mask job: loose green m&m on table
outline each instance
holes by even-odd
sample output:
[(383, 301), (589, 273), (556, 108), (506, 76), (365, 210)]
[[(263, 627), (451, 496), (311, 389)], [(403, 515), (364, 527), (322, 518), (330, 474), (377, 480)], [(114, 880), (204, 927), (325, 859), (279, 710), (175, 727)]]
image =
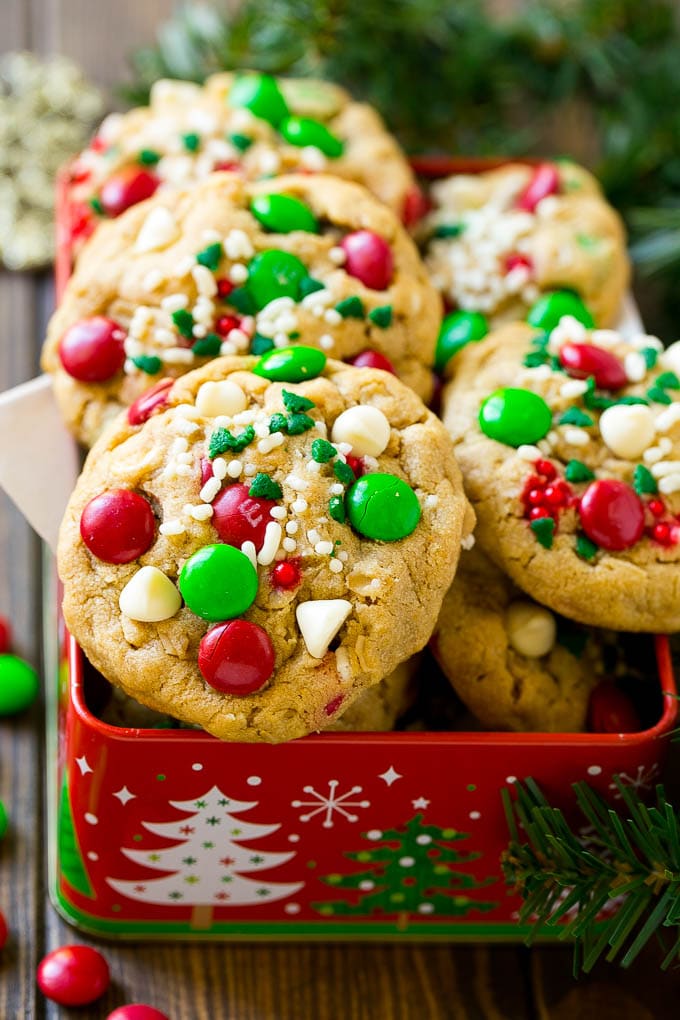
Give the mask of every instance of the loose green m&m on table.
[(235, 618), (247, 610), (255, 599), (258, 587), (257, 573), (248, 557), (237, 548), (224, 544), (211, 544), (203, 547), (191, 556), (183, 566), (179, 579), (179, 589), (188, 608), (197, 615), (212, 622), (223, 621)]
[(27, 663), (15, 655), (3, 653), (0, 657), (0, 716), (10, 715), (23, 711), (34, 701), (38, 693), (39, 683), (36, 671)]
[(252, 371), (256, 374), (272, 381), (287, 382), (293, 383), (315, 378), (323, 372), (327, 360), (325, 354), (317, 349), (299, 346), (291, 346), (286, 348), (276, 348), (265, 353), (256, 364)]
[(579, 296), (572, 291), (566, 290), (548, 292), (542, 295), (529, 311), (526, 321), (531, 325), (549, 332), (556, 327), (563, 316), (573, 316), (587, 328), (593, 328), (594, 322), (592, 315)]
[(319, 233), (319, 223), (309, 206), (300, 200), (290, 196), (279, 194), (258, 195), (251, 201), (250, 210), (253, 215), (267, 230), (278, 233), (287, 233), (298, 230), (314, 233)]
[(228, 102), (232, 107), (249, 109), (255, 116), (265, 120), (277, 127), (283, 119), (289, 115), (288, 107), (275, 79), (271, 75), (259, 74), (245, 74), (237, 77), (229, 93)]
[(2, 801), (0, 801), (0, 840), (4, 837), (7, 831), (8, 825), (8, 818), (6, 810), (4, 805)]
[(417, 496), (411, 487), (401, 479), (394, 475), (386, 473), (371, 473), (360, 478), (349, 489), (346, 500), (348, 518), (353, 528), (361, 534), (369, 538), (389, 542), (400, 540), (412, 533), (420, 520), (421, 510)]
[(441, 326), (437, 342), (434, 367), (436, 372), (440, 374), (444, 372), (446, 365), (453, 356), (468, 343), (478, 341), (487, 335), (489, 327), (485, 316), (478, 312), (456, 311), (445, 316)]
[(534, 444), (544, 437), (552, 426), (552, 414), (546, 402), (538, 395), (530, 391), (516, 388), (503, 388), (495, 391), (482, 403), (479, 414), (479, 425), (486, 436), (504, 444), (515, 447), (526, 444)]
[(300, 259), (290, 253), (276, 249), (270, 249), (256, 256), (249, 264), (247, 289), (259, 311), (272, 301), (281, 297), (289, 297), (297, 301), (301, 282), (308, 276), (308, 270)]
[(284, 119), (279, 126), (279, 131), (290, 144), (301, 147), (310, 146), (316, 147), (325, 155), (331, 158), (337, 158), (341, 156), (344, 150), (343, 142), (330, 132), (324, 124), (312, 118), (291, 116)]

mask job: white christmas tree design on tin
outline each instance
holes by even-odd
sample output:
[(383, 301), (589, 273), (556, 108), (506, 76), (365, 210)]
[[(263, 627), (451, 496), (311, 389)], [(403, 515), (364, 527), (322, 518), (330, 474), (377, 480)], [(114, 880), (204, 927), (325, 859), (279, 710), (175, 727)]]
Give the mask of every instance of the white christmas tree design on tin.
[(174, 809), (191, 814), (176, 821), (159, 823), (143, 822), (144, 828), (157, 835), (180, 841), (175, 846), (153, 850), (120, 849), (126, 857), (143, 867), (172, 873), (161, 877), (137, 880), (105, 879), (114, 890), (134, 900), (161, 905), (193, 905), (191, 926), (209, 928), (214, 907), (244, 906), (283, 899), (296, 893), (304, 883), (278, 883), (245, 876), (279, 867), (295, 856), (295, 852), (276, 852), (255, 850), (240, 844), (270, 835), (280, 829), (280, 824), (256, 824), (233, 817), (257, 806), (257, 802), (242, 802), (227, 796), (215, 785), (211, 790), (197, 799), (169, 802)]

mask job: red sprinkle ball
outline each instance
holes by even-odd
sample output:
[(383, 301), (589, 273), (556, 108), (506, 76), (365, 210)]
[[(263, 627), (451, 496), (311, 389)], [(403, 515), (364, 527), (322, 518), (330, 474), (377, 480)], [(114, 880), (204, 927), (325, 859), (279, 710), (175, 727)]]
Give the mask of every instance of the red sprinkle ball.
[(129, 408), (127, 413), (128, 423), (134, 426), (141, 425), (151, 417), (153, 413), (167, 404), (169, 393), (174, 383), (174, 379), (162, 379), (140, 396)]
[(362, 352), (349, 360), (349, 363), (357, 367), (363, 367), (383, 370), (395, 375), (397, 374), (391, 362), (382, 353), (370, 349)]
[(235, 288), (235, 286), (231, 281), (226, 278), (221, 278), (216, 281), (217, 287), (217, 293), (221, 300), (226, 300)]
[(234, 695), (247, 695), (260, 690), (268, 681), (274, 669), (275, 653), (269, 636), (261, 627), (246, 620), (237, 619), (211, 627), (200, 641), (198, 656), (198, 666), (206, 682), (217, 691)]
[(550, 195), (558, 194), (560, 189), (560, 181), (556, 167), (551, 163), (540, 163), (535, 169), (533, 174), (528, 183), (517, 199), (516, 207), (533, 214), (539, 202)]
[(109, 967), (104, 957), (96, 950), (86, 945), (70, 945), (58, 948), (44, 957), (37, 968), (37, 983), (43, 995), (63, 1006), (80, 1006), (88, 1004), (101, 997), (108, 989), (110, 982)]
[(122, 370), (125, 360), (125, 352), (124, 348), (125, 332), (117, 322), (102, 315), (75, 322), (64, 334), (59, 344), (59, 356), (65, 371), (74, 378), (83, 382), (105, 382)]
[(293, 589), (299, 585), (301, 578), (301, 571), (298, 558), (283, 560), (277, 563), (271, 571), (271, 582), (274, 587), (285, 590)]
[(139, 494), (125, 489), (114, 489), (103, 492), (91, 499), (82, 511), (80, 522), (80, 534), (88, 550), (96, 557), (105, 562), (120, 564), (131, 562), (145, 553), (153, 542), (155, 534), (155, 517), (148, 500)]
[(530, 520), (534, 520), (551, 517), (557, 526), (560, 511), (574, 505), (575, 497), (572, 488), (566, 480), (557, 478), (557, 471), (555, 467), (549, 460), (539, 459), (533, 464), (537, 473), (530, 475), (525, 484), (521, 497), (525, 510), (525, 517)]
[(216, 332), (222, 336), (227, 336), (230, 331), (234, 329), (238, 329), (240, 325), (240, 320), (238, 317), (231, 315), (222, 315), (216, 321)]

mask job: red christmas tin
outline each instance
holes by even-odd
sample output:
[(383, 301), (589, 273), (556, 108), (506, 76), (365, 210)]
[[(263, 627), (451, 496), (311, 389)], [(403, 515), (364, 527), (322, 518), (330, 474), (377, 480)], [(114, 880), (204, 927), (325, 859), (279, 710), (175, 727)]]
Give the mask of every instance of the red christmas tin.
[[(79, 648), (62, 627), (52, 659), (59, 662), (59, 684), (50, 685), (51, 845), (50, 893), (59, 913), (82, 930), (111, 937), (251, 939), (256, 938), (521, 938), (525, 932), (517, 923), (519, 900), (506, 891), (499, 859), (509, 840), (499, 791), (531, 775), (554, 803), (571, 804), (570, 784), (582, 779), (615, 799), (614, 774), (639, 791), (654, 787), (676, 714), (675, 687), (667, 639), (655, 638), (660, 710), (655, 724), (643, 732), (624, 734), (524, 734), (464, 732), (327, 733), (277, 746), (225, 743), (199, 731), (117, 728), (100, 721), (91, 710), (94, 683)], [(72, 214), (66, 173), (59, 182), (57, 286), (62, 289), (71, 267)], [(431, 175), (488, 168), (486, 163), (442, 160), (417, 167)], [(48, 615), (48, 643), (54, 643), (54, 609)]]

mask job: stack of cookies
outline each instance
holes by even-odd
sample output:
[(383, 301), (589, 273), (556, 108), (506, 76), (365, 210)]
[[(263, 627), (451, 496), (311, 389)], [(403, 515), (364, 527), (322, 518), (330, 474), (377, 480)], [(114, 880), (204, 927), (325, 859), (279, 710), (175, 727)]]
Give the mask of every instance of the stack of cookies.
[[(408, 163), (376, 114), (331, 85), (248, 75), (218, 75), (202, 87), (158, 82), (149, 108), (109, 119), (71, 171), (76, 267), (49, 329), (43, 358), (69, 429), (90, 450), (61, 529), (59, 556), (66, 623), (93, 665), (118, 691), (105, 710), (111, 723), (154, 726), (157, 713), (229, 740), (281, 742), (323, 729), (390, 729), (412, 698), (415, 655), (429, 642), (456, 692), (484, 726), (505, 729), (583, 729), (591, 687), (605, 673), (607, 638), (581, 626), (653, 631), (680, 627), (680, 605), (674, 605), (678, 541), (680, 416), (673, 353), (648, 336), (623, 338), (609, 329), (628, 280), (622, 229), (592, 178), (573, 164), (518, 166), (437, 183), (427, 214)], [(441, 422), (426, 406), (435, 390), (434, 366), (445, 380)], [(422, 256), (402, 223), (412, 225)]]

